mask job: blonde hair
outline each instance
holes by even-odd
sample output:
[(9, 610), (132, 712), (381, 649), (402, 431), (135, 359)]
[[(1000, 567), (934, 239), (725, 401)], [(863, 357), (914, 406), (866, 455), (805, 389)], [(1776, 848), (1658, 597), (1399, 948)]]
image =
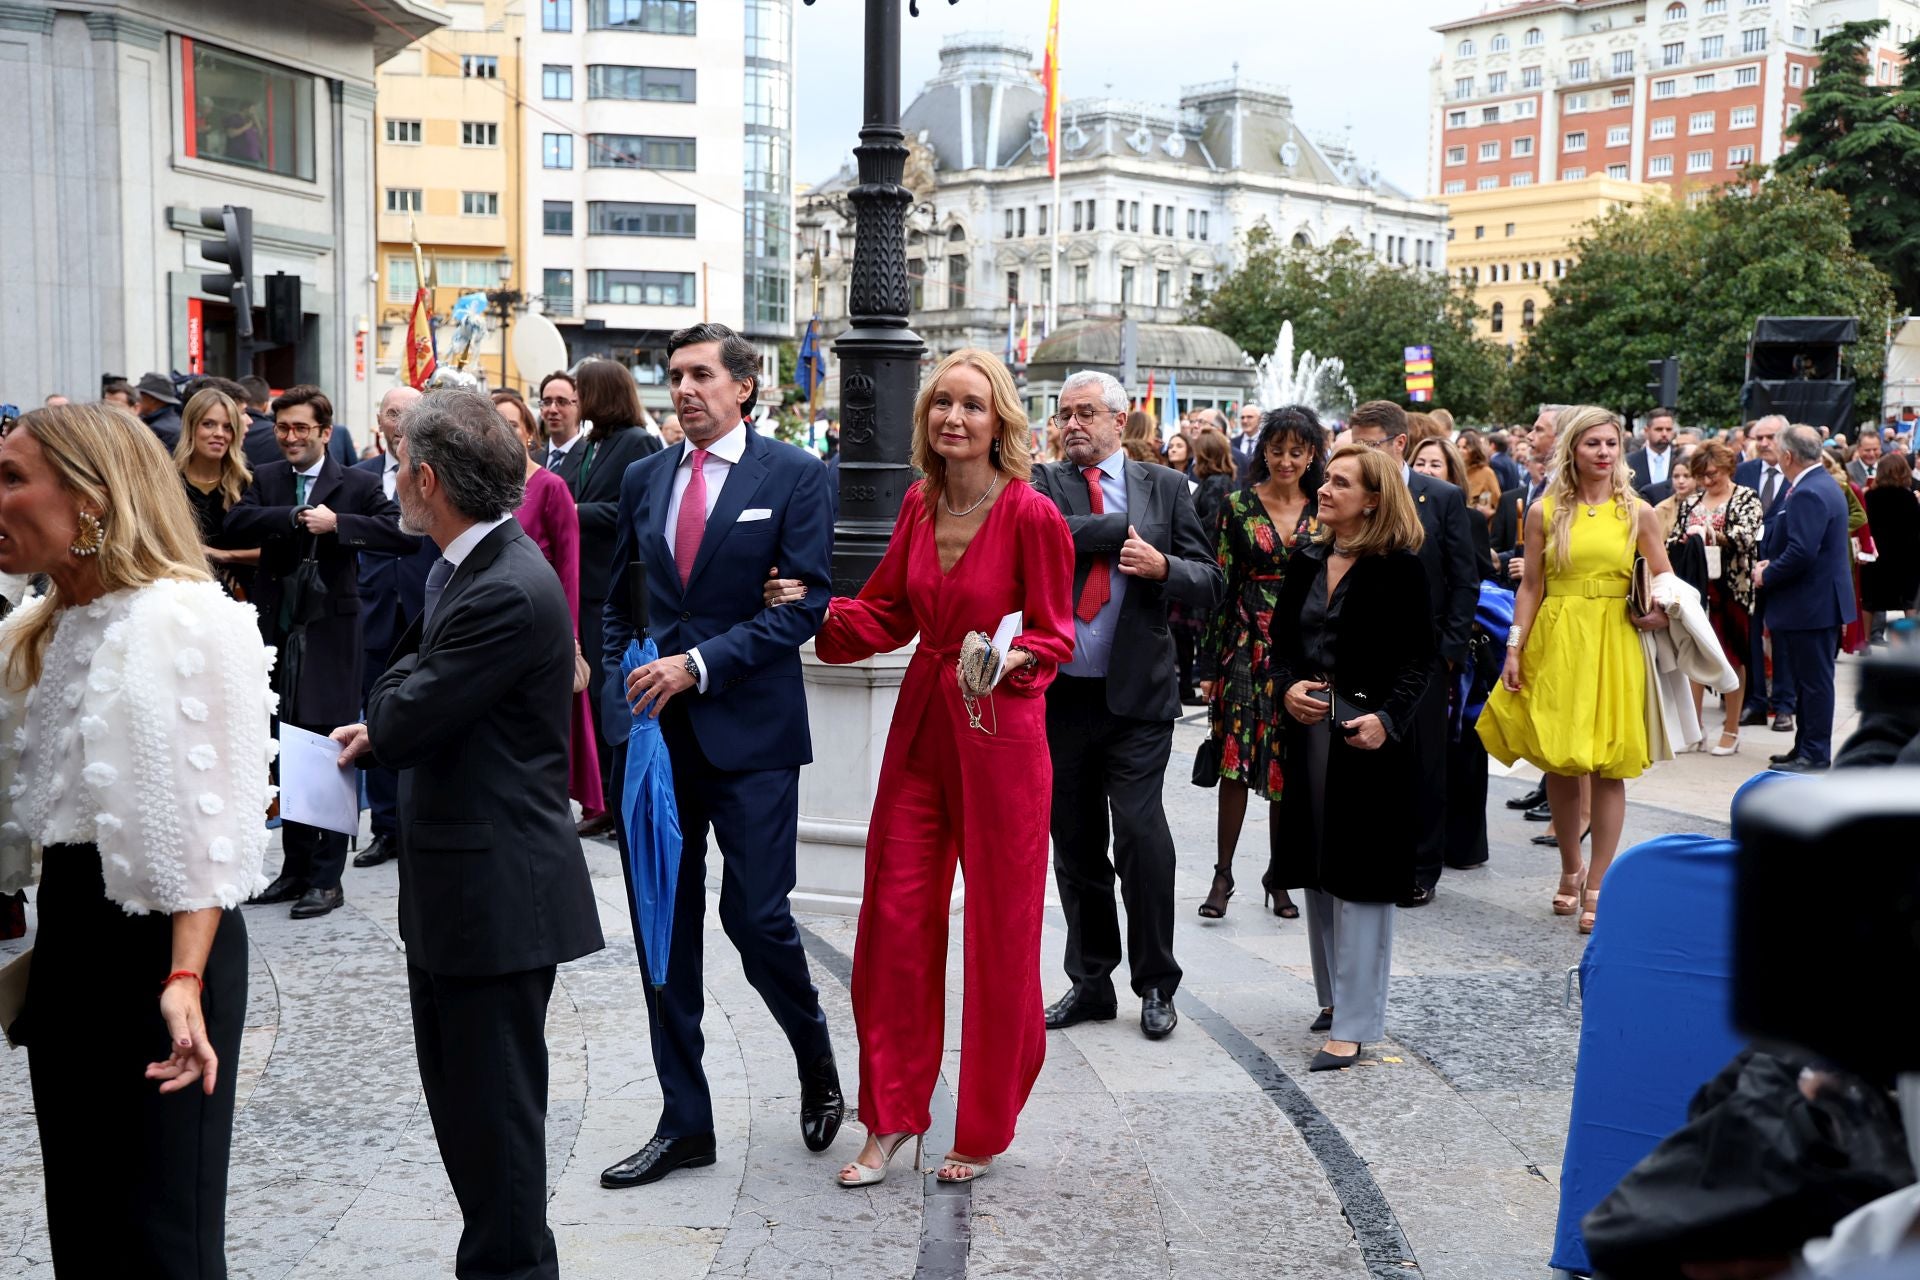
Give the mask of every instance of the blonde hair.
[[(1327, 463), (1329, 475), (1335, 462), (1351, 459), (1358, 464), (1363, 488), (1379, 500), (1376, 508), (1357, 536), (1344, 543), (1342, 547), (1356, 558), (1399, 551), (1417, 551), (1424, 542), (1424, 531), (1398, 461), (1387, 452), (1367, 445), (1351, 443), (1335, 449)], [(1335, 534), (1323, 522), (1314, 537), (1315, 542), (1331, 544)]]
[(1421, 451), (1430, 445), (1439, 449), (1442, 454), (1447, 482), (1460, 489), (1464, 496), (1468, 488), (1467, 467), (1456, 446), (1442, 436), (1434, 435), (1418, 441), (1408, 452), (1409, 468), (1417, 460)]
[(194, 439), (199, 425), (210, 410), (218, 406), (225, 409), (233, 439), (222, 459), (218, 483), (226, 509), (235, 506), (253, 479), (241, 447), (248, 418), (242, 406), (226, 393), (214, 387), (205, 387), (189, 398), (181, 413), (182, 425), (173, 456), (179, 472), (185, 477), (194, 449)]
[[(103, 537), (95, 560), (103, 593), (143, 586), (162, 579), (211, 581), (197, 526), (183, 488), (157, 437), (149, 429), (132, 430), (124, 410), (102, 405), (78, 404), (35, 409), (21, 416), (14, 428), (34, 437), (61, 487), (75, 499), (75, 508), (96, 510)], [(5, 667), (7, 683), (17, 692), (31, 688), (40, 679), (45, 651), (62, 608), (68, 605), (56, 578), (45, 605), (13, 633)]]
[[(1571, 564), (1570, 540), (1574, 509), (1579, 503), (1574, 450), (1580, 438), (1589, 431), (1604, 426), (1611, 427), (1624, 440), (1619, 417), (1603, 407), (1584, 405), (1564, 408), (1557, 415), (1557, 433), (1550, 482), (1545, 496), (1550, 504), (1548, 538), (1554, 568), (1565, 571)], [(1616, 518), (1635, 521), (1638, 500), (1630, 486), (1623, 454), (1610, 471), (1611, 499), (1616, 503)]]
[(945, 490), (947, 460), (933, 448), (929, 424), (932, 398), (946, 374), (963, 365), (979, 371), (988, 381), (998, 428), (996, 439), (997, 454), (991, 455), (994, 467), (1006, 477), (1025, 481), (1031, 477), (1033, 453), (1031, 428), (1011, 374), (997, 357), (980, 348), (963, 348), (942, 359), (921, 388), (914, 405), (911, 463), (924, 476), (923, 491), (927, 501), (929, 518)]

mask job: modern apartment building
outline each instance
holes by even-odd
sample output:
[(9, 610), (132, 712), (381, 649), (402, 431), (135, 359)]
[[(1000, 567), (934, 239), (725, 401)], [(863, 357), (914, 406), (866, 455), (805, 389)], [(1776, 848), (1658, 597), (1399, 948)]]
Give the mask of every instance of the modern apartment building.
[(1873, 57), (1873, 76), (1890, 84), (1902, 73), (1899, 47), (1920, 31), (1920, 0), (1531, 0), (1438, 25), (1442, 50), (1434, 65), (1429, 186), (1434, 193), (1454, 195), (1592, 178), (1661, 183), (1688, 194), (1733, 180), (1748, 164), (1772, 162), (1790, 145), (1785, 128), (1799, 110), (1816, 61), (1816, 42), (1842, 22), (1883, 17), (1889, 24)]

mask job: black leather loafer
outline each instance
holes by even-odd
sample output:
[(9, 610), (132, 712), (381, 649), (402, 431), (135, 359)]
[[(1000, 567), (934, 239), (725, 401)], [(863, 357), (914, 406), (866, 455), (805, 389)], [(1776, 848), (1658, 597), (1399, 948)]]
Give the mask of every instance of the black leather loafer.
[(844, 1119), (845, 1104), (835, 1062), (831, 1054), (821, 1058), (801, 1073), (800, 1123), (804, 1142), (810, 1152), (822, 1152), (832, 1145)]
[(290, 914), (293, 919), (308, 919), (323, 916), (344, 905), (344, 894), (341, 887), (335, 886), (329, 889), (315, 887), (307, 889), (299, 898), (292, 908)]
[(282, 874), (274, 880), (263, 890), (249, 901), (256, 904), (276, 904), (293, 901), (301, 897), (306, 891), (307, 886), (304, 881), (286, 874)]
[(1777, 714), (1771, 722), (1771, 731), (1776, 732), (1795, 732), (1795, 717), (1790, 714)]
[(1544, 787), (1537, 787), (1525, 795), (1505, 801), (1505, 807), (1511, 810), (1525, 810), (1533, 808), (1545, 803), (1546, 795)]
[(1550, 822), (1552, 816), (1550, 807), (1544, 799), (1539, 803), (1525, 811), (1524, 816), (1526, 821), (1543, 823)]
[(365, 868), (372, 867), (397, 858), (398, 854), (398, 842), (393, 836), (383, 833), (374, 836), (365, 850), (357, 854), (352, 860), (352, 865), (357, 868)]
[(1150, 991), (1144, 996), (1140, 1020), (1143, 1034), (1150, 1040), (1162, 1040), (1173, 1031), (1178, 1022), (1177, 1014), (1168, 998), (1157, 991)]
[(1117, 1000), (1110, 994), (1102, 1001), (1083, 988), (1075, 987), (1045, 1011), (1044, 1022), (1047, 1030), (1059, 1030), (1087, 1021), (1109, 1021), (1117, 1018)]
[(1765, 726), (1769, 720), (1769, 713), (1764, 707), (1754, 704), (1748, 704), (1739, 719), (1738, 724), (1743, 727), (1756, 727)]
[(711, 1166), (716, 1163), (716, 1141), (712, 1133), (676, 1138), (655, 1135), (636, 1153), (604, 1170), (600, 1176), (601, 1186), (610, 1189), (622, 1189), (655, 1183), (677, 1169)]

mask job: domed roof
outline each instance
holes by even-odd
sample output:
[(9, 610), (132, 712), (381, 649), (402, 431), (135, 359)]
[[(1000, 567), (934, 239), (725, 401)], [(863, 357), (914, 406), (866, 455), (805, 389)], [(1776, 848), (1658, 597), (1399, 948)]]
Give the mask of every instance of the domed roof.
[[(1252, 387), (1255, 375), (1238, 345), (1228, 335), (1204, 325), (1139, 323), (1137, 327), (1136, 369), (1143, 380), (1150, 370), (1163, 378), (1171, 370), (1183, 379), (1205, 377), (1210, 383)], [(1029, 359), (1029, 377), (1047, 379), (1088, 367), (1118, 374), (1122, 362), (1121, 343), (1124, 321), (1115, 317), (1069, 321), (1037, 348)]]

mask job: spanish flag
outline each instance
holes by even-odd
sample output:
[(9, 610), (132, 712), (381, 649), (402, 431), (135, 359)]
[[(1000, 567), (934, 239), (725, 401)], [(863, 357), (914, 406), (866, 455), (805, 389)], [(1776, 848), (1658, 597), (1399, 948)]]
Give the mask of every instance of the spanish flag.
[(1057, 176), (1060, 140), (1060, 100), (1058, 44), (1059, 0), (1051, 0), (1050, 17), (1046, 39), (1043, 77), (1045, 100), (1043, 127), (1048, 141), (1048, 171), (1050, 177)]
[(412, 247), (416, 270), (416, 294), (410, 315), (406, 339), (405, 358), (408, 384), (418, 390), (424, 390), (427, 382), (436, 372), (437, 364), (432, 325), (432, 293), (421, 249), (415, 234)]

